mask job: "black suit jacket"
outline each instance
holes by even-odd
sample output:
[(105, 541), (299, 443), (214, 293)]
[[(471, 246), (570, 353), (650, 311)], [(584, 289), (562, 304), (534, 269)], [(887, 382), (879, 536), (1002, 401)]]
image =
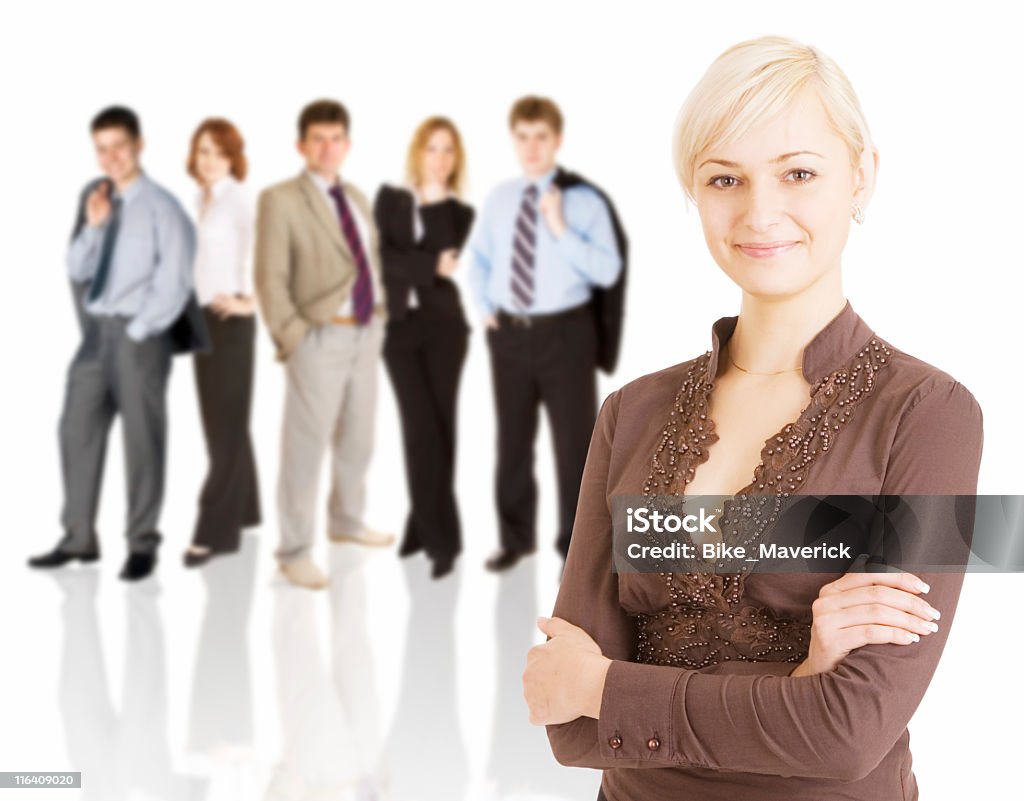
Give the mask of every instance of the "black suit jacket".
[(474, 217), (473, 208), (455, 199), (420, 207), (425, 232), (421, 240), (415, 240), (413, 221), (414, 198), (408, 190), (384, 185), (379, 190), (374, 203), (374, 215), (379, 233), (381, 263), (388, 304), (389, 320), (403, 320), (407, 315), (410, 286), (415, 289), (422, 317), (432, 319), (465, 319), (457, 287), (450, 279), (437, 275), (436, 271), (439, 252), (451, 248), (461, 251), (468, 237)]
[(593, 287), (591, 304), (595, 315), (598, 337), (598, 365), (604, 372), (611, 374), (616, 366), (622, 336), (628, 257), (628, 240), (623, 226), (615, 208), (607, 194), (597, 186), (580, 175), (558, 167), (552, 184), (563, 190), (579, 185), (588, 186), (600, 196), (608, 208), (622, 265), (618, 280), (610, 287)]
[[(179, 317), (165, 332), (171, 341), (173, 353), (206, 352), (210, 350), (210, 339), (201, 308), (193, 290), (190, 294), (187, 304)], [(87, 332), (90, 316), (85, 308), (86, 301), (91, 281), (86, 281), (79, 284), (70, 281), (73, 300), (80, 327), (84, 336)], [(75, 239), (86, 223), (86, 201), (91, 192), (105, 182), (110, 183), (109, 178), (99, 178), (88, 183), (80, 194), (77, 213), (70, 240)]]

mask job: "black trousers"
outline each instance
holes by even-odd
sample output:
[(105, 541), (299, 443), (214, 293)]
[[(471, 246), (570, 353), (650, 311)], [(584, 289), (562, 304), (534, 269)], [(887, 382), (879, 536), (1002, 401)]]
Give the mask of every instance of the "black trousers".
[(560, 315), (531, 320), (529, 326), (506, 315), (499, 315), (500, 327), (486, 332), (490, 349), (498, 429), (496, 490), (501, 546), (512, 551), (528, 551), (536, 547), (535, 521), (537, 500), (536, 480), (533, 472), (535, 440), (541, 403), (546, 408), (554, 444), (559, 500), (559, 523), (556, 546), (564, 556), (568, 551), (583, 470), (596, 417), (596, 327), (591, 309), (587, 305)]
[(203, 309), (212, 347), (209, 353), (196, 353), (193, 362), (198, 397), (209, 462), (208, 472), (200, 494), (198, 515), (192, 543), (219, 552), (232, 552), (239, 548), (242, 527), (259, 525), (261, 519), (257, 472), (249, 427), (253, 383), (256, 324), (254, 316), (233, 316), (222, 320), (208, 309)]
[(383, 353), (400, 411), (410, 509), (404, 533), (403, 549), (421, 547), (431, 559), (454, 557), (462, 550), (461, 531), (454, 486), (455, 478), (456, 420), (458, 386), (468, 346), (468, 329), (463, 318), (424, 319), (418, 310), (410, 309), (405, 319), (388, 322)]

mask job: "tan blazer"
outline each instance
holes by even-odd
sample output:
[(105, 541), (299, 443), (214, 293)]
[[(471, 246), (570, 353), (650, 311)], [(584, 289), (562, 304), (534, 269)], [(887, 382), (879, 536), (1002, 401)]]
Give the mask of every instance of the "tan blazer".
[[(308, 174), (303, 172), (299, 176), (268, 188), (261, 193), (259, 200), (254, 257), (254, 281), (263, 319), (275, 343), (279, 360), (286, 360), (312, 326), (328, 322), (351, 293), (357, 274), (355, 261), (341, 231), (337, 217), (332, 214), (319, 189)], [(363, 243), (374, 279), (376, 314), (386, 315), (386, 304), (381, 277), (377, 232), (370, 206), (362, 193), (349, 183), (343, 182), (344, 192), (366, 222), (370, 241)]]

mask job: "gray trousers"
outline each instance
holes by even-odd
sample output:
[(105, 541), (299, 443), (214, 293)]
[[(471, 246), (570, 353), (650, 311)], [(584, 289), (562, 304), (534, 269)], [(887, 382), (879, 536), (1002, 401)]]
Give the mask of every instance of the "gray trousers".
[(120, 414), (128, 498), (126, 533), (130, 551), (140, 553), (155, 552), (161, 538), (156, 528), (163, 498), (167, 424), (165, 398), (172, 357), (170, 340), (164, 335), (151, 337), (138, 344), (125, 334), (128, 318), (117, 316), (94, 316), (87, 321), (83, 341), (71, 363), (68, 374), (64, 406), (59, 427), (64, 496), (62, 523), (66, 535), (59, 546), (68, 553), (80, 553), (98, 549), (98, 538), (95, 527), (108, 435), (115, 417)]
[(282, 562), (308, 557), (314, 538), (319, 477), (325, 450), (330, 449), (331, 474), (328, 507), (328, 533), (339, 535), (357, 534), (363, 527), (362, 515), (365, 503), (365, 477), (372, 453), (377, 387), (377, 376), (385, 324), (376, 314), (367, 326), (328, 324), (312, 328), (286, 362), (286, 394), (282, 433), (278, 501), (280, 544), (275, 557)]

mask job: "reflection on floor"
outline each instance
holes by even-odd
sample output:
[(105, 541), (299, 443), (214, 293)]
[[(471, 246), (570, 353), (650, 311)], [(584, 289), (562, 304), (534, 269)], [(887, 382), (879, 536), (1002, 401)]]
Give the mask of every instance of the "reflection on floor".
[[(213, 561), (199, 571), (205, 592), (195, 654), (167, 654), (163, 617), (172, 601), (155, 578), (124, 589), (125, 634), (121, 705), (115, 712), (104, 657), (104, 640), (96, 603), (102, 572), (73, 566), (50, 573), (61, 592), (62, 654), (59, 675), (59, 706), (64, 728), (67, 767), (84, 772), (81, 798), (102, 800), (163, 799), (170, 801), (440, 801), (519, 799), (594, 799), (598, 773), (562, 768), (552, 758), (542, 729), (529, 725), (519, 683), (525, 655), (534, 638), (537, 614), (537, 561), (527, 559), (507, 574), (488, 579), (496, 588), (491, 615), (484, 608), (482, 632), (459, 634), (460, 604), (480, 604), (466, 593), (462, 565), (442, 582), (429, 579), (429, 562), (418, 556), (390, 566), (395, 588), (409, 600), (407, 617), (384, 625), (370, 601), (374, 593), (368, 561), (395, 557), (348, 545), (329, 549), (329, 590), (317, 593), (258, 578), (258, 537), (247, 536), (239, 554)], [(180, 710), (183, 750), (172, 753), (168, 715), (167, 665), (192, 667), (173, 679), (187, 684), (187, 707)], [(482, 663), (466, 664), (465, 653), (493, 652), (493, 686), (476, 674)], [(398, 638), (391, 649), (401, 660), (378, 670), (380, 637)], [(490, 726), (468, 732), (465, 720), (489, 716)], [(494, 689), (466, 697), (466, 681)]]
[(365, 587), (360, 563), (365, 557), (361, 550), (332, 549), (329, 576), (330, 635), (328, 642), (328, 661), (325, 665), (316, 625), (315, 608), (321, 594), (281, 584), (274, 591), (273, 646), (277, 693), (283, 737), (282, 754), (264, 798), (269, 801), (374, 799), (381, 782), (379, 716), (366, 616)]
[(126, 653), (120, 712), (114, 710), (103, 654), (95, 602), (100, 576), (95, 570), (63, 570), (51, 573), (64, 594), (62, 608), (63, 645), (59, 681), (60, 709), (72, 768), (83, 772), (83, 797), (103, 801), (127, 800), (137, 788), (145, 791), (149, 797), (164, 799), (203, 799), (204, 779), (174, 772), (167, 737), (166, 670), (163, 626), (156, 602), (158, 588), (154, 581), (132, 586), (126, 596)]
[(429, 786), (432, 798), (463, 798), (468, 787), (465, 744), (458, 723), (456, 689), (456, 663), (454, 617), (462, 573), (458, 570), (444, 581), (431, 581), (425, 561), (412, 559), (403, 561), (403, 572), (410, 599), (414, 598), (406, 631), (403, 667), (396, 712), (386, 741), (392, 792), (395, 798), (420, 798)]
[(521, 677), (525, 655), (534, 641), (535, 623), (540, 611), (536, 604), (535, 584), (536, 561), (529, 560), (502, 577), (497, 600), (495, 631), (502, 633), (496, 640), (498, 673), (495, 710), (488, 774), (496, 780), (499, 798), (550, 796), (591, 801), (598, 795), (596, 773), (565, 768), (554, 761), (542, 730), (530, 725), (521, 688)]

